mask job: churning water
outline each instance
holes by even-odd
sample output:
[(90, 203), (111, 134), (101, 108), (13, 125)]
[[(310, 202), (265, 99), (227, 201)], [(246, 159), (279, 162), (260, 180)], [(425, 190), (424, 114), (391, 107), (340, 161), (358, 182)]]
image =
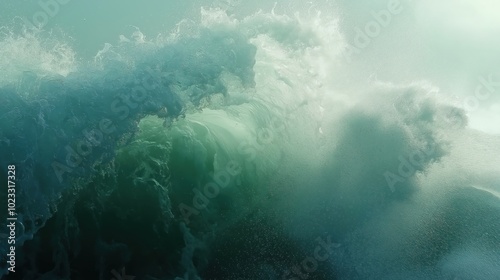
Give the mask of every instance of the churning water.
[(29, 3), (0, 0), (5, 9), (0, 30), (0, 125), (1, 207), (7, 208), (8, 165), (16, 165), (15, 261), (12, 265), (8, 212), (1, 210), (2, 242), (0, 246), (2, 279), (266, 279), (500, 279), (500, 129), (498, 37), (499, 24), (493, 11), (499, 5), (489, 0), (433, 3), (428, 1), (284, 1), (278, 3), (230, 1), (176, 3), (101, 3), (52, 0)]

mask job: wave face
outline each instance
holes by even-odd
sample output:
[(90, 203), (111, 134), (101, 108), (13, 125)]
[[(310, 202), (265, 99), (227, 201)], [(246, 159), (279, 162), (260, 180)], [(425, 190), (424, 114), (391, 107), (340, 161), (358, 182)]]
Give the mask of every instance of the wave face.
[[(500, 137), (469, 128), (465, 109), (455, 105), (438, 88), (427, 82), (394, 83), (369, 81), (367, 85), (339, 86), (336, 78), (353, 69), (345, 60), (352, 54), (336, 18), (313, 12), (291, 15), (259, 11), (241, 19), (227, 14), (236, 7), (228, 4), (222, 8), (202, 8), (200, 21), (182, 20), (173, 32), (149, 40), (138, 30), (114, 44), (107, 44), (89, 61), (78, 60), (76, 51), (53, 33), (23, 27), (21, 31), (6, 28), (1, 37), (2, 69), (8, 69), (0, 79), (0, 166), (17, 165), (17, 192), (16, 273), (8, 273), (6, 261), (1, 262), (0, 276), (10, 279), (112, 279), (126, 274), (141, 279), (496, 279), (500, 273), (500, 152)], [(5, 257), (10, 249), (2, 242), (0, 254)], [(1, 214), (1, 228), (6, 228), (6, 214)], [(2, 201), (7, 201), (7, 192), (1, 191)], [(0, 179), (5, 183), (7, 172), (2, 172)]]

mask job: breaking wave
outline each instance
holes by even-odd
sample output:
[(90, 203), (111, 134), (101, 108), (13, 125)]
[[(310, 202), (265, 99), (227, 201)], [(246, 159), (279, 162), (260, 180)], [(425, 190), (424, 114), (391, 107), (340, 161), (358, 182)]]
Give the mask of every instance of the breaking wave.
[[(105, 47), (90, 62), (79, 61), (64, 37), (33, 30), (18, 32), (4, 30), (0, 41), (2, 69), (8, 69), (0, 79), (0, 165), (17, 164), (18, 250), (16, 279), (112, 279), (112, 272), (126, 266), (126, 273), (144, 279), (305, 279), (314, 273), (315, 279), (493, 279), (500, 274), (499, 138), (468, 128), (466, 111), (450, 103), (446, 95), (427, 82), (396, 84), (369, 81), (365, 87), (336, 88), (333, 77), (345, 70), (347, 45), (336, 20), (321, 14), (291, 16), (262, 11), (240, 20), (228, 15), (223, 9), (202, 9), (200, 21), (183, 20), (173, 32), (149, 40), (138, 30)], [(2, 261), (0, 275), (7, 275), (6, 261)], [(2, 244), (0, 252), (3, 259), (8, 249)], [(319, 247), (326, 257), (318, 258)], [(2, 229), (7, 215), (2, 214)], [(1, 181), (8, 180), (3, 171)], [(3, 202), (8, 194), (1, 192)]]

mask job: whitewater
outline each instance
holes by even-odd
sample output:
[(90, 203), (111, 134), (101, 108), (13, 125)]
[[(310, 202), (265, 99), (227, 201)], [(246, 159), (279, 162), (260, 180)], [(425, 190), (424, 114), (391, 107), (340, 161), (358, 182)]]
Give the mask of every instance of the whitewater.
[[(500, 163), (499, 108), (500, 73), (492, 71), (476, 75), (480, 53), (465, 57), (454, 41), (435, 48), (456, 46), (456, 50), (445, 49), (467, 60), (475, 76), (469, 82), (456, 64), (445, 64), (450, 58), (422, 59), (432, 49), (410, 36), (426, 37), (420, 29), (411, 34), (396, 30), (422, 7), (410, 1), (382, 1), (367, 13), (368, 19), (350, 33), (342, 29), (353, 20), (339, 11), (358, 4), (336, 1), (266, 3), (251, 9), (242, 2), (220, 1), (214, 4), (196, 3), (196, 16), (185, 15), (162, 32), (149, 37), (136, 25), (100, 46), (98, 51), (80, 50), (67, 29), (48, 26), (39, 28), (16, 16), (0, 28), (0, 182), (8, 182), (7, 166), (16, 165), (16, 195), (15, 272), (9, 271), (8, 212), (0, 214), (0, 279), (232, 279), (477, 279), (494, 280), (500, 278)], [(0, 200), (7, 209), (8, 188), (2, 186)], [(390, 31), (408, 35), (391, 40)], [(484, 68), (498, 66), (498, 55)], [(431, 24), (435, 15), (428, 13), (424, 24)], [(413, 49), (403, 49), (406, 39)], [(486, 16), (484, 26), (493, 25)], [(440, 42), (435, 33), (430, 40)], [(373, 33), (376, 22), (380, 32)]]

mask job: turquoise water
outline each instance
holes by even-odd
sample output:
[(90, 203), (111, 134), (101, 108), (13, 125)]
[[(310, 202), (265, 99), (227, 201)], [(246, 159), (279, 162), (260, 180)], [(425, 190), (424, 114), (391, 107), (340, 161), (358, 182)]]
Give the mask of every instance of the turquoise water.
[[(0, 277), (9, 279), (313, 279), (498, 279), (500, 272), (500, 158), (498, 49), (500, 40), (493, 36), (500, 25), (492, 11), (499, 5), (492, 1), (463, 1), (455, 5), (425, 1), (312, 1), (247, 2), (239, 1), (150, 1), (146, 3), (127, 1), (3, 1), (0, 22), (0, 146), (1, 182), (8, 182), (8, 165), (16, 165), (16, 190), (15, 273), (8, 261), (10, 231), (2, 231)], [(7, 228), (9, 213), (0, 214), (2, 228)], [(1, 200), (7, 202), (8, 190), (2, 187)]]

